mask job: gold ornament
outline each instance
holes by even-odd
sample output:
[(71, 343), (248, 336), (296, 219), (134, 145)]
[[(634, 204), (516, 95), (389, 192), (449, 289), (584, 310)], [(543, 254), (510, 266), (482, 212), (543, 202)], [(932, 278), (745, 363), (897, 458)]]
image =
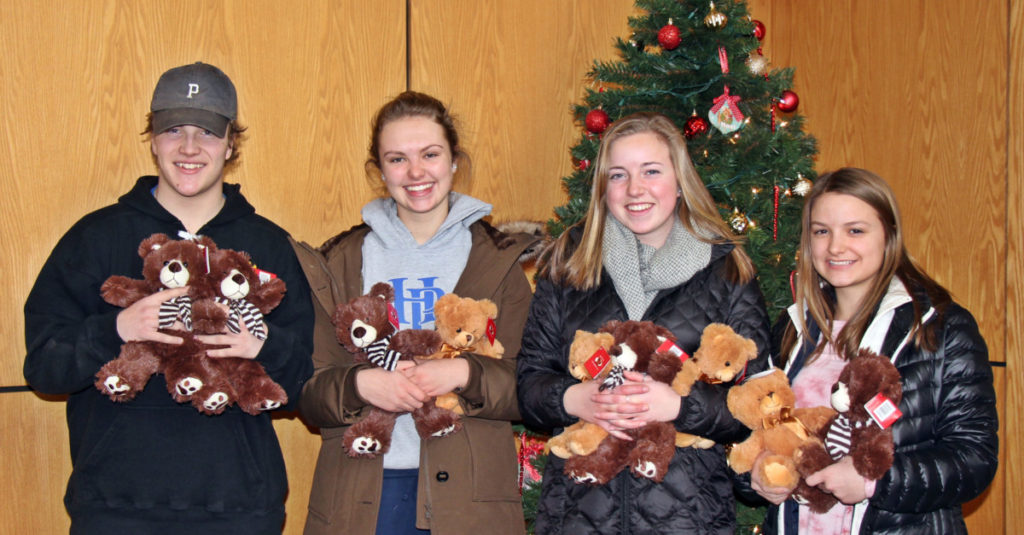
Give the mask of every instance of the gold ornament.
[(733, 229), (738, 233), (743, 233), (747, 228), (749, 221), (745, 214), (742, 213), (735, 207), (733, 213), (730, 217), (729, 222)]
[(813, 183), (809, 180), (800, 175), (798, 175), (799, 178), (792, 188), (793, 193), (802, 197), (807, 195), (811, 190)]
[(747, 67), (753, 75), (762, 75), (766, 70), (769, 63), (767, 59), (760, 52), (749, 56), (746, 62)]
[(713, 30), (718, 30), (724, 27), (728, 21), (728, 17), (724, 14), (718, 11), (715, 7), (714, 2), (710, 2), (710, 10), (707, 16), (703, 19), (704, 25)]

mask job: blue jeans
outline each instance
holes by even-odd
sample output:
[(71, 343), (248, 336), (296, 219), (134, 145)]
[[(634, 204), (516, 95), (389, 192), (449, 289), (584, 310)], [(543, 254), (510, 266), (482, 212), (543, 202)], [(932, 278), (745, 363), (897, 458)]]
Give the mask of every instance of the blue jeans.
[(384, 469), (383, 474), (383, 482), (380, 506), (377, 517), (376, 535), (414, 535), (429, 534), (430, 530), (423, 530), (415, 528), (417, 496), (418, 469), (406, 469), (396, 470)]

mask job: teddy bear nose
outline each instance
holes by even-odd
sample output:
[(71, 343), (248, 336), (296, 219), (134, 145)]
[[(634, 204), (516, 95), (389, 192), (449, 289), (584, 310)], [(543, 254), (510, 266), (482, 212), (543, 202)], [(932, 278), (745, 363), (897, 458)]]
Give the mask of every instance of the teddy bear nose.
[(231, 280), (235, 283), (239, 285), (244, 284), (245, 280), (244, 276), (236, 273), (236, 274), (231, 277)]
[(183, 268), (181, 264), (180, 263), (175, 261), (169, 264), (167, 269), (171, 272), (174, 273), (180, 272)]
[(360, 339), (364, 337), (366, 333), (366, 329), (365, 328), (360, 326), (353, 329), (352, 332), (353, 337), (357, 338), (361, 338)]

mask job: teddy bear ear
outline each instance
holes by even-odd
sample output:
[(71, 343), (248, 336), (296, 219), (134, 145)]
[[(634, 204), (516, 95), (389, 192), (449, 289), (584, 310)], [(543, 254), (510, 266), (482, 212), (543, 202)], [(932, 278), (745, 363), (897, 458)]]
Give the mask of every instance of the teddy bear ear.
[(599, 328), (599, 332), (610, 333), (614, 336), (614, 332), (621, 322), (618, 320), (610, 320), (603, 325)]
[(435, 318), (436, 318), (448, 315), (450, 311), (456, 307), (461, 299), (455, 293), (449, 293), (442, 296), (435, 301), (433, 309)]
[(479, 301), (481, 309), (487, 317), (493, 319), (497, 317), (498, 311), (497, 307), (495, 303), (488, 299), (483, 299)]
[(196, 237), (195, 241), (200, 247), (205, 248), (210, 252), (218, 250), (215, 242), (209, 237), (200, 235)]
[(387, 302), (392, 302), (394, 299), (394, 289), (389, 283), (383, 282), (377, 282), (370, 289), (369, 295), (377, 296), (382, 298)]
[(158, 250), (171, 239), (166, 235), (161, 233), (156, 233), (142, 241), (139, 247), (138, 252), (140, 257), (144, 258), (153, 251)]

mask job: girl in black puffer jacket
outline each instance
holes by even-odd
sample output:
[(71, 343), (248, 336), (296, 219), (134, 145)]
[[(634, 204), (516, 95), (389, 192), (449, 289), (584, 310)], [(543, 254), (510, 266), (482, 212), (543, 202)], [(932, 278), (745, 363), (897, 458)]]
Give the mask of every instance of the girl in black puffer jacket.
[[(682, 399), (668, 386), (627, 371), (625, 384), (602, 393), (595, 382), (580, 383), (567, 372), (568, 351), (576, 329), (594, 332), (609, 320), (648, 320), (673, 332), (681, 349), (691, 354), (698, 348), (701, 331), (711, 322), (722, 322), (757, 343), (761, 356), (749, 364), (748, 375), (767, 367), (768, 321), (760, 291), (753, 277), (753, 266), (724, 222), (690, 161), (681, 134), (667, 118), (653, 114), (637, 114), (618, 120), (603, 137), (596, 166), (590, 207), (585, 222), (565, 233), (545, 256), (518, 358), (518, 391), (521, 415), (528, 426), (554, 432), (581, 419), (595, 423), (616, 436), (652, 421), (671, 421), (678, 431), (707, 437), (722, 445), (744, 439), (749, 431), (729, 414), (725, 401), (727, 385), (696, 384), (690, 395)], [(628, 533), (732, 534), (735, 521), (732, 477), (720, 445), (710, 449), (678, 448), (663, 480), (658, 484), (624, 470), (604, 486), (578, 484), (563, 473), (564, 461), (551, 455), (544, 474), (535, 530), (538, 534)]]
[(754, 476), (752, 487), (778, 506), (770, 508), (765, 533), (815, 533), (966, 534), (960, 505), (980, 495), (992, 480), (997, 469), (997, 418), (993, 381), (986, 346), (970, 313), (952, 302), (949, 293), (914, 264), (905, 250), (898, 208), (891, 189), (880, 177), (862, 169), (846, 168), (821, 176), (805, 201), (796, 300), (777, 327), (776, 351), (800, 399), (810, 404), (827, 404), (827, 391), (815, 392), (815, 385), (831, 385), (844, 363), (862, 347), (890, 357), (903, 378), (902, 416), (892, 425), (896, 452), (893, 467), (878, 481), (867, 480), (856, 473), (848, 457), (806, 479), (833, 494), (842, 502), (823, 515), (786, 500), (785, 489), (764, 488)]

